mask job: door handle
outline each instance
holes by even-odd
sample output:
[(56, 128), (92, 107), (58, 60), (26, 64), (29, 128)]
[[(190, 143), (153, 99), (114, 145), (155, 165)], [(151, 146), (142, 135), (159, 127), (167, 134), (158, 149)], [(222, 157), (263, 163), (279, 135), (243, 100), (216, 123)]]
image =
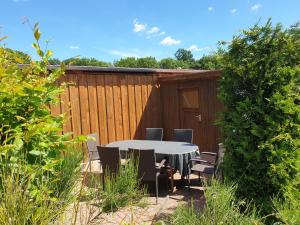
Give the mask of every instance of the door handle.
[(203, 121), (202, 120), (201, 114), (200, 114), (196, 116), (194, 116), (198, 118), (199, 122)]

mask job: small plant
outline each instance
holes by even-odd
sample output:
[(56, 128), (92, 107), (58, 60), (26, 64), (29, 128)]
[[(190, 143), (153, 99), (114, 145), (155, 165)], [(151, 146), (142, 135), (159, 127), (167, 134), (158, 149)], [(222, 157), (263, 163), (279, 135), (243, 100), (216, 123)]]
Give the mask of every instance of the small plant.
[[(169, 222), (173, 225), (179, 225), (183, 224), (188, 225), (207, 225), (218, 224), (231, 225), (235, 224), (244, 225), (256, 225), (263, 224), (257, 215), (256, 211), (249, 211), (249, 205), (243, 201), (235, 199), (235, 193), (236, 187), (232, 185), (225, 185), (213, 180), (210, 185), (205, 191), (205, 195), (206, 203), (205, 207), (201, 210), (195, 208), (193, 203), (188, 207), (185, 205), (179, 206), (175, 212), (171, 217)], [(247, 208), (242, 214), (240, 211), (240, 207)]]
[(119, 165), (119, 170), (117, 174), (110, 174), (106, 175), (104, 185), (105, 186), (104, 191), (100, 190), (100, 194), (102, 201), (102, 209), (104, 212), (111, 211), (115, 211), (120, 208), (130, 204), (131, 205), (140, 203), (141, 198), (145, 196), (145, 189), (140, 187), (140, 182), (138, 178), (137, 168), (137, 164), (135, 160), (130, 160), (123, 166)]

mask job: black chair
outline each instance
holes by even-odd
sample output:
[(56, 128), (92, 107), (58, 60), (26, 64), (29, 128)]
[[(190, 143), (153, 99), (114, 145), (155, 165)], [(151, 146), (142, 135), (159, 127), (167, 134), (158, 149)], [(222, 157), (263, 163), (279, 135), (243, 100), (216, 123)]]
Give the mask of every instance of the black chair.
[[(97, 149), (97, 145), (99, 145), (98, 137), (96, 133), (92, 133), (94, 134), (89, 134), (87, 135), (90, 139), (86, 141), (88, 152), (88, 159), (89, 161), (88, 166), (91, 173), (91, 169), (92, 165), (91, 166), (92, 161), (100, 160), (100, 157)], [(93, 139), (95, 140), (92, 140)]]
[[(215, 176), (215, 173), (217, 165), (218, 158), (218, 154), (213, 152), (200, 152), (200, 157), (198, 157), (190, 159), (189, 164), (189, 168), (191, 173), (194, 172), (198, 173), (199, 179), (199, 181), (203, 180), (207, 180), (210, 179)], [(188, 178), (189, 186), (190, 188), (190, 177), (188, 174)]]
[(163, 137), (163, 128), (146, 128), (146, 140), (151, 140), (162, 141)]
[(174, 129), (173, 140), (179, 142), (183, 142), (192, 143), (193, 141), (193, 129)]
[(119, 169), (120, 163), (120, 151), (118, 147), (109, 147), (97, 146), (98, 152), (101, 159), (102, 169), (102, 174), (103, 190), (105, 186), (104, 181), (105, 183), (105, 177), (108, 171), (110, 175), (111, 174), (117, 174)]
[(161, 161), (157, 167), (156, 165), (156, 161), (155, 150), (153, 149), (144, 150), (136, 149), (129, 149), (129, 155), (135, 159), (133, 160), (137, 160), (138, 164), (138, 177), (141, 181), (146, 182), (155, 182), (156, 194), (156, 205), (158, 202), (158, 177), (160, 174), (160, 170), (163, 166), (165, 162), (165, 160)]

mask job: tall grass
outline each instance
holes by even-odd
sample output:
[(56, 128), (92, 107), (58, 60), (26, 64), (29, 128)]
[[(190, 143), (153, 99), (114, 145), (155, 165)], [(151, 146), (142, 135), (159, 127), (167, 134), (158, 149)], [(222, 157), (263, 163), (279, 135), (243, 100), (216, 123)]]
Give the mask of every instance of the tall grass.
[[(206, 205), (201, 211), (193, 206), (193, 204), (189, 207), (182, 205), (177, 208), (175, 212), (171, 217), (169, 221), (171, 225), (179, 225), (183, 224), (188, 225), (216, 225), (220, 224), (227, 225), (254, 225), (263, 224), (263, 221), (259, 217), (255, 210), (250, 211), (249, 206), (243, 201), (235, 199), (235, 186), (222, 184), (214, 180), (213, 180), (210, 185), (205, 191), (205, 195)], [(246, 208), (245, 212), (243, 213), (240, 212), (240, 207)]]
[(46, 168), (29, 167), (24, 164), (22, 166), (14, 168), (2, 167), (0, 194), (0, 224), (15, 225), (42, 225), (51, 224), (59, 220), (66, 210), (77, 198), (75, 190), (76, 183), (80, 176), (80, 163), (82, 159), (81, 149), (72, 149), (65, 150), (65, 154), (61, 156), (63, 159), (60, 164), (58, 164), (54, 174), (48, 174)]
[(109, 173), (105, 176), (104, 183), (104, 191), (101, 189), (99, 189), (99, 194), (102, 200), (102, 210), (105, 212), (118, 210), (120, 208), (130, 204), (130, 205), (139, 203), (141, 199), (146, 193), (145, 188), (141, 187), (140, 182), (138, 178), (138, 171), (137, 162), (131, 158), (124, 166), (120, 165), (117, 174), (109, 174)]

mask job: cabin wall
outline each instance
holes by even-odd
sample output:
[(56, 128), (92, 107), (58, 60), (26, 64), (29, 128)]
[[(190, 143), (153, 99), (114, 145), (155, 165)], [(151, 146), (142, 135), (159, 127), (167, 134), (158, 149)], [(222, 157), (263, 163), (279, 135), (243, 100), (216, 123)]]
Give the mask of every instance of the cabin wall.
[(145, 127), (162, 127), (161, 113), (160, 92), (157, 83), (158, 74), (144, 73), (120, 73), (106, 72), (84, 71), (67, 71), (66, 75), (59, 81), (69, 83), (64, 92), (60, 95), (61, 103), (50, 107), (53, 114), (57, 115), (62, 113), (66, 113), (66, 121), (63, 128), (63, 133), (72, 132), (76, 135), (85, 135), (91, 133), (98, 133), (100, 144), (106, 144), (113, 141), (127, 139), (143, 139), (145, 136)]

